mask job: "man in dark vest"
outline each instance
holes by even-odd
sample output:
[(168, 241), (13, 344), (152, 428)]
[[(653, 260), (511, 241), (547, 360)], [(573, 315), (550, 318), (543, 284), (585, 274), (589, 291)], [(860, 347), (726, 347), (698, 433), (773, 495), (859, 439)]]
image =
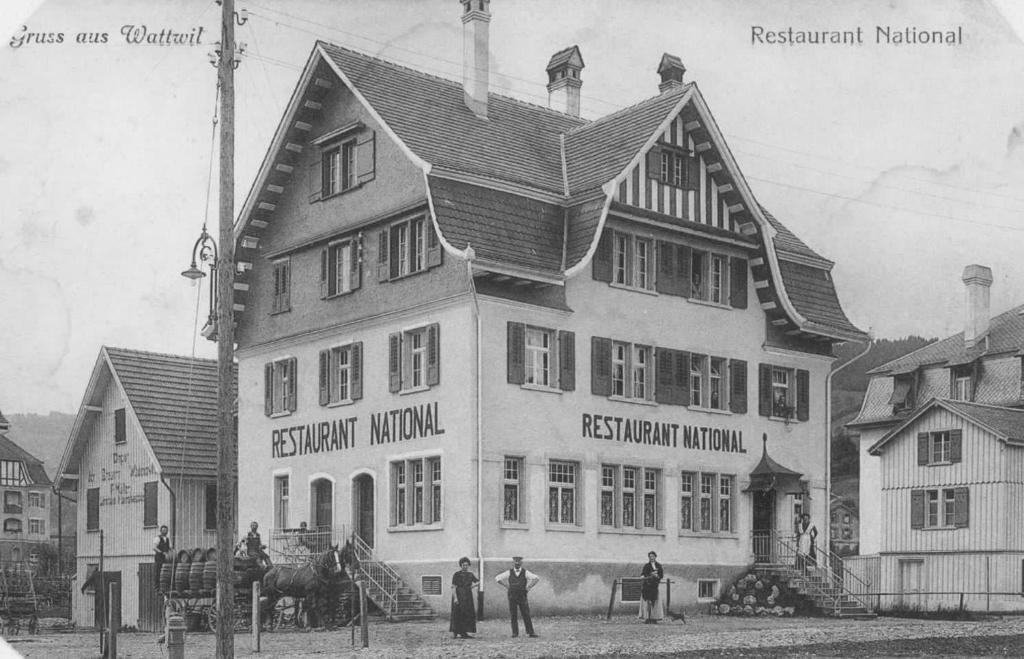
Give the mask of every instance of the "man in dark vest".
[(513, 567), (507, 571), (500, 572), (496, 578), (496, 582), (507, 589), (512, 633), (512, 637), (517, 637), (519, 632), (517, 610), (521, 613), (527, 634), (531, 637), (537, 637), (534, 631), (530, 614), (527, 593), (539, 581), (539, 577), (522, 567), (522, 556), (513, 556)]
[(160, 574), (162, 566), (168, 559), (169, 554), (171, 550), (171, 544), (168, 537), (168, 526), (162, 525), (159, 530), (159, 535), (153, 540), (154, 550), (154, 585), (158, 591), (159, 589)]

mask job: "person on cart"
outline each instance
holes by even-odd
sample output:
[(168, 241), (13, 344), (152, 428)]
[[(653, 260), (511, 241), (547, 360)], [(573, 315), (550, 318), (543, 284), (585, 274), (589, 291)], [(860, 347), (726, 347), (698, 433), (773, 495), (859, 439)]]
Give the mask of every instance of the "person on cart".
[(265, 553), (266, 545), (263, 545), (256, 521), (252, 521), (250, 525), (250, 529), (244, 540), (245, 548), (247, 557), (256, 559), (259, 564), (264, 567), (270, 567), (271, 563), (269, 556)]
[(159, 589), (160, 577), (161, 569), (164, 563), (168, 562), (171, 550), (171, 544), (168, 535), (168, 527), (162, 524), (159, 529), (159, 534), (153, 539), (154, 551), (154, 562), (155, 566), (154, 573), (154, 587)]

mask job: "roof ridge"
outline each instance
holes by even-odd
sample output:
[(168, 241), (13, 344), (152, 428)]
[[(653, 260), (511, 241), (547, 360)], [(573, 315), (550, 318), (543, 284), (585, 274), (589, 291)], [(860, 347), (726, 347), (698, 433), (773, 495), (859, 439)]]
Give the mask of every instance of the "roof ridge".
[(111, 352), (118, 353), (154, 357), (167, 358), (176, 360), (202, 362), (216, 364), (218, 359), (206, 358), (151, 351), (103, 345), (102, 348), (110, 354)]
[(681, 96), (695, 85), (691, 82), (677, 90), (669, 91), (646, 98), (630, 105), (571, 129), (568, 133), (571, 135), (584, 129), (597, 126), (608, 120), (619, 117), (623, 114), (633, 111), (638, 107), (656, 100), (664, 98), (669, 95), (676, 95)]
[(937, 401), (947, 402), (956, 405), (964, 405), (974, 407), (981, 407), (1002, 410), (1012, 412), (1019, 412), (1024, 414), (1024, 409), (1001, 405), (996, 405), (989, 403), (983, 403), (972, 401), (963, 401), (954, 399), (942, 398), (936, 398)]
[[(461, 83), (457, 80), (431, 73), (389, 60), (371, 55), (349, 47), (318, 39), (317, 43), (353, 54), (385, 65), (404, 70), (424, 78), (431, 79), (461, 87)], [(579, 121), (581, 126), (591, 124), (591, 120), (510, 96), (489, 90), (488, 95), (544, 111), (561, 117), (573, 119)]]

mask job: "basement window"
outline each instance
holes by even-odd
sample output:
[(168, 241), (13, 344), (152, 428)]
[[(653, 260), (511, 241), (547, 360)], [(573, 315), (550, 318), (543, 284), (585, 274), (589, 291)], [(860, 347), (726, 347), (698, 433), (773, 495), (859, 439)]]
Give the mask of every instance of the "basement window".
[(422, 576), (421, 581), (421, 590), (424, 595), (442, 595), (442, 576)]

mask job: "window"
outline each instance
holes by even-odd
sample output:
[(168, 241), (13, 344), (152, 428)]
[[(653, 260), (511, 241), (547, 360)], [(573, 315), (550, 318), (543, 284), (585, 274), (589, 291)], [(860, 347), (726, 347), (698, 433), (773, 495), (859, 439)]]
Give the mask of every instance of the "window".
[(809, 372), (805, 370), (766, 364), (760, 364), (759, 373), (759, 415), (778, 419), (805, 421), (809, 419), (810, 401), (810, 383)]
[(659, 180), (674, 187), (682, 187), (685, 179), (685, 157), (682, 152), (672, 151), (664, 149), (660, 151), (660, 161)]
[(391, 334), (389, 338), (389, 391), (394, 392), (416, 390), (436, 385), (439, 381), (439, 324), (435, 324)]
[(23, 510), (22, 503), (22, 493), (17, 491), (6, 491), (4, 494), (4, 514), (22, 514)]
[(279, 475), (274, 477), (274, 526), (278, 529), (289, 528), (288, 519), (289, 497), (290, 484), (288, 475)]
[(692, 189), (699, 184), (699, 159), (691, 155), (689, 151), (667, 144), (659, 143), (650, 149), (647, 156), (647, 176), (669, 186), (686, 189)]
[(690, 298), (703, 301), (724, 305), (728, 303), (727, 294), (728, 257), (720, 254), (694, 249), (691, 254), (691, 268), (690, 279), (691, 285)]
[(273, 281), (273, 293), (271, 313), (278, 313), (290, 310), (290, 259), (286, 258), (272, 263)]
[(918, 490), (911, 490), (911, 528), (918, 529), (946, 529), (963, 528), (969, 526), (969, 488), (964, 487)]
[(115, 443), (124, 443), (127, 441), (126, 432), (126, 425), (125, 408), (119, 408), (114, 410), (114, 437)]
[(632, 528), (654, 530), (663, 528), (661, 508), (661, 470), (632, 466), (610, 465), (601, 465), (600, 505), (601, 526), (628, 529)]
[(297, 409), (297, 358), (284, 358), (265, 364), (265, 412), (267, 416), (292, 412)]
[(361, 287), (362, 271), (362, 233), (354, 238), (333, 242), (321, 250), (320, 293), (321, 298), (327, 298), (347, 294)]
[(509, 321), (507, 325), (507, 349), (508, 383), (569, 391), (575, 390), (575, 336), (573, 332), (561, 331)]
[(432, 226), (426, 217), (417, 217), (396, 223), (382, 229), (379, 237), (378, 258), (378, 280), (382, 282), (404, 277), (441, 265), (441, 247)]
[(356, 142), (354, 138), (323, 151), (323, 164), (322, 168), (323, 176), (322, 188), (324, 198), (353, 188), (356, 184)]
[(903, 411), (913, 409), (915, 402), (915, 383), (913, 374), (902, 374), (894, 376), (893, 384), (893, 393), (888, 403), (893, 406), (893, 413), (896, 414)]
[(144, 484), (144, 514), (143, 527), (156, 527), (158, 523), (158, 498), (157, 481), (151, 481)]
[(651, 363), (652, 347), (620, 342), (609, 342), (611, 351), (611, 386), (610, 395), (625, 398), (648, 400), (652, 399), (652, 382), (653, 370)]
[(695, 354), (690, 354), (690, 397), (689, 404), (693, 406), (719, 410), (724, 410), (728, 399), (726, 385), (726, 359)]
[(99, 530), (99, 488), (87, 488), (86, 530)]
[(204, 500), (205, 508), (205, 523), (204, 528), (207, 530), (216, 530), (217, 526), (217, 483), (207, 483), (205, 486), (205, 496)]
[(503, 470), (503, 522), (519, 523), (523, 521), (522, 512), (522, 477), (523, 459), (519, 457), (511, 457), (505, 456)]
[(651, 240), (628, 234), (613, 231), (613, 283), (624, 286), (646, 290), (653, 289), (653, 244)]
[(357, 342), (324, 350), (319, 352), (319, 402), (321, 406), (355, 401), (362, 398), (362, 342)]
[(409, 525), (427, 525), (442, 522), (442, 474), (440, 457), (427, 458), (396, 461), (391, 464), (392, 476), (392, 526)]
[(31, 508), (37, 508), (45, 506), (45, 494), (40, 492), (32, 491), (28, 493), (28, 501), (27, 505)]
[(704, 533), (735, 533), (734, 508), (735, 477), (731, 475), (709, 473), (687, 472), (683, 471), (680, 477), (680, 530)]
[(22, 520), (15, 518), (9, 518), (4, 520), (4, 533), (18, 534), (22, 533), (23, 529)]
[(950, 368), (950, 395), (954, 400), (969, 401), (973, 401), (974, 397), (975, 387), (978, 377), (979, 360), (968, 363), (955, 365)]
[(717, 593), (718, 581), (716, 580), (698, 579), (698, 599), (703, 600), (713, 600), (717, 598)]
[(573, 525), (578, 524), (577, 505), (577, 490), (578, 484), (577, 473), (578, 463), (559, 461), (550, 461), (549, 466), (549, 477), (548, 481), (549, 497), (549, 506), (548, 523)]
[(5, 460), (0, 460), (0, 486), (19, 486), (28, 484), (28, 480), (25, 475), (23, 463), (19, 461)]
[(28, 533), (33, 534), (41, 535), (45, 534), (45, 527), (44, 520), (35, 518), (29, 518), (29, 526)]
[(952, 395), (954, 400), (965, 401), (971, 401), (971, 378), (968, 376), (958, 376), (954, 378), (954, 383)]
[(527, 384), (534, 384), (542, 386), (551, 386), (553, 381), (552, 364), (552, 331), (540, 328), (527, 327), (525, 337), (525, 374)]
[(947, 431), (925, 432), (918, 433), (918, 465), (943, 465), (957, 463), (962, 460), (962, 429), (953, 429)]

